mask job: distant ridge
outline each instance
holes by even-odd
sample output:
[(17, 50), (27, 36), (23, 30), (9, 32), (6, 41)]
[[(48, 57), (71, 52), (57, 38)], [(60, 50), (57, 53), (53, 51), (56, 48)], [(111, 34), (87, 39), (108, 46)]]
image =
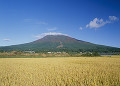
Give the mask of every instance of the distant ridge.
[(32, 50), (36, 52), (43, 52), (54, 51), (58, 51), (73, 52), (95, 52), (93, 51), (102, 52), (120, 52), (120, 48), (118, 48), (107, 46), (95, 44), (87, 42), (80, 40), (78, 40), (74, 38), (64, 35), (48, 35), (44, 37), (35, 41), (28, 43), (16, 45), (1, 47), (0, 46), (0, 50), (5, 51), (19, 50), (20, 51)]

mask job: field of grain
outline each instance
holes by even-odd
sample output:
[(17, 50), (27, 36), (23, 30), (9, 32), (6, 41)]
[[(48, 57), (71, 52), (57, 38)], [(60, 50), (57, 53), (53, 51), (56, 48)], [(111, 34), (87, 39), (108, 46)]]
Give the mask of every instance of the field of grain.
[(0, 58), (0, 86), (120, 86), (120, 56), (105, 56), (103, 57), (69, 57), (63, 58), (65, 57), (53, 58)]

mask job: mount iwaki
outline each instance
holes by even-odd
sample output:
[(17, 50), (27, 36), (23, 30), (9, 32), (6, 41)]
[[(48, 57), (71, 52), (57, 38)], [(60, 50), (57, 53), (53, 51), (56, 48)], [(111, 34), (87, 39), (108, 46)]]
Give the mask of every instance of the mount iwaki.
[(74, 38), (64, 35), (49, 35), (45, 36), (42, 38), (32, 42), (23, 44), (15, 45), (0, 47), (0, 51), (28, 51), (43, 52), (50, 52), (48, 51), (56, 52), (60, 51), (61, 52), (102, 52), (106, 53), (111, 52), (120, 52), (120, 48), (113, 47), (102, 45), (95, 44), (88, 42), (80, 40), (78, 40)]

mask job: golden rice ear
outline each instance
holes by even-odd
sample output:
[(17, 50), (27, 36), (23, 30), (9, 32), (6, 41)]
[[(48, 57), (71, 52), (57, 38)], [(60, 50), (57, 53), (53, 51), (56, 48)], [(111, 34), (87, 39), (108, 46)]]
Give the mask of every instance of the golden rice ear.
[[(32, 57), (36, 57), (36, 55), (38, 55), (38, 54), (32, 54), (30, 55), (29, 53), (25, 53), (25, 56), (14, 56), (14, 59), (13, 56), (3, 56), (5, 58), (0, 58), (0, 80), (0, 86), (10, 86), (8, 85), (17, 86), (40, 86), (38, 85), (45, 86), (88, 86), (119, 86), (120, 84), (120, 79), (119, 81), (120, 75), (120, 71), (119, 67), (120, 63), (120, 56), (118, 55), (105, 56), (105, 55), (101, 57), (54, 57), (46, 57), (47, 55), (49, 56), (53, 55), (51, 54), (45, 54), (43, 53), (39, 54), (40, 56), (37, 56), (38, 57), (36, 58), (30, 58)], [(57, 54), (54, 53), (52, 54), (56, 56), (61, 56), (61, 53)], [(5, 54), (6, 55), (8, 54), (6, 53), (0, 53), (0, 56)], [(41, 56), (43, 56), (45, 57), (43, 57), (41, 58)]]

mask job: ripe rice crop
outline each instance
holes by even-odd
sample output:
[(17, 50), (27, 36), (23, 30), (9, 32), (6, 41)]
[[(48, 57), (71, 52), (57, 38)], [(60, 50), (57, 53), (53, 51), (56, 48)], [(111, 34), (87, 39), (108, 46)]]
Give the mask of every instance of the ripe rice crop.
[(120, 86), (120, 56), (107, 56), (105, 57), (78, 57), (54, 58), (0, 58), (0, 86)]

